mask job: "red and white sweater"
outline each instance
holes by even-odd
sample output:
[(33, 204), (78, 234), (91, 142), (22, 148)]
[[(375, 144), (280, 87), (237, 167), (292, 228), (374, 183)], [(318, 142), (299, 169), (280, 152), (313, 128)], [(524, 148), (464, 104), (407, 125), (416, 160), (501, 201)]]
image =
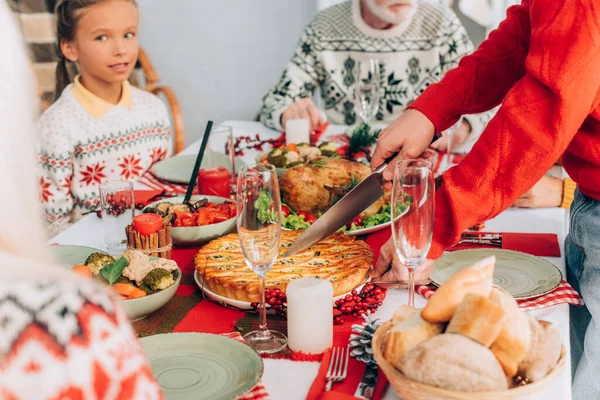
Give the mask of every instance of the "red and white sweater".
[(99, 202), (99, 186), (106, 181), (117, 180), (135, 181), (147, 171), (152, 164), (170, 155), (172, 146), (170, 123), (166, 107), (156, 96), (124, 83), (121, 101), (116, 105), (109, 104), (89, 92), (76, 80), (75, 84), (69, 85), (58, 100), (42, 115), (38, 123), (38, 130), (41, 137), (41, 147), (39, 153), (39, 161), (41, 168), (40, 191), (50, 235), (55, 235), (80, 217), (81, 213), (96, 209)]

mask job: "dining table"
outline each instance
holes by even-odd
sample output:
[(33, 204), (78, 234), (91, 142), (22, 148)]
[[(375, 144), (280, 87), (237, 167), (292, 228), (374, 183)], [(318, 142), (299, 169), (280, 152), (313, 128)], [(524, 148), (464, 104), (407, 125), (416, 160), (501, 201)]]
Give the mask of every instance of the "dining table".
[[(556, 208), (526, 209), (510, 208), (485, 223), (485, 232), (509, 232), (552, 233), (558, 236), (561, 252), (561, 257), (543, 257), (558, 268), (566, 279), (565, 261), (563, 244), (569, 228), (569, 209), (554, 207)], [(262, 381), (271, 398), (290, 400), (305, 399), (321, 365), (315, 361), (295, 361), (288, 359), (277, 359), (265, 358)], [(571, 372), (569, 326), (569, 304), (561, 304), (529, 312), (536, 317), (552, 322), (559, 331), (566, 351), (565, 367), (558, 379), (539, 394), (539, 399), (571, 399)], [(104, 250), (104, 232), (102, 220), (93, 213), (85, 216), (51, 239), (50, 243), (65, 245), (82, 245)], [(258, 122), (233, 120), (220, 123), (232, 127), (234, 136), (259, 136), (263, 138), (277, 138), (282, 134), (270, 129)], [(403, 304), (407, 304), (408, 292), (402, 289), (389, 289), (385, 300), (374, 316), (383, 321), (390, 319), (397, 307)], [(325, 138), (346, 132), (347, 126), (330, 125), (324, 135)], [(199, 139), (176, 156), (196, 154), (201, 146)], [(258, 154), (258, 150), (245, 151), (241, 158), (246, 163), (254, 163)], [(398, 399), (397, 394), (389, 384), (382, 399)], [(427, 301), (423, 296), (415, 295), (415, 307), (424, 307)], [(144, 185), (136, 183), (134, 189), (146, 189)]]

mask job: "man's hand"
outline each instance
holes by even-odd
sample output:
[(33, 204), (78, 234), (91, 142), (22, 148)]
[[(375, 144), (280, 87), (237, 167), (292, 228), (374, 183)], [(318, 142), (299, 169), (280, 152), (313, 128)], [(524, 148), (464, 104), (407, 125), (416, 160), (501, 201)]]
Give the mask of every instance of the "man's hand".
[(297, 100), (293, 103), (282, 113), (281, 124), (284, 130), (285, 130), (287, 120), (294, 119), (308, 119), (311, 126), (311, 131), (321, 124), (325, 122), (311, 98), (303, 98)]
[[(408, 270), (400, 261), (397, 256), (393, 243), (393, 238), (390, 238), (381, 248), (379, 258), (374, 267), (370, 272), (370, 277), (379, 282), (408, 282)], [(415, 272), (415, 283), (425, 283), (429, 278), (434, 265), (434, 261), (427, 259)]]
[(371, 168), (375, 169), (384, 163), (385, 159), (400, 151), (400, 154), (388, 165), (384, 171), (384, 179), (391, 181), (393, 177), (395, 165), (400, 159), (416, 159), (428, 148), (435, 133), (435, 127), (424, 114), (414, 109), (410, 109), (402, 113), (399, 117), (380, 133), (376, 148), (371, 161)]
[(514, 202), (513, 207), (526, 208), (560, 207), (562, 202), (563, 190), (563, 179), (544, 176), (530, 189), (518, 199)]
[(448, 140), (451, 139), (450, 150), (451, 153), (459, 146), (466, 141), (471, 131), (471, 127), (470, 123), (463, 119), (460, 126), (456, 130), (452, 135), (451, 138), (445, 134), (439, 139), (430, 146), (439, 151), (448, 151)]

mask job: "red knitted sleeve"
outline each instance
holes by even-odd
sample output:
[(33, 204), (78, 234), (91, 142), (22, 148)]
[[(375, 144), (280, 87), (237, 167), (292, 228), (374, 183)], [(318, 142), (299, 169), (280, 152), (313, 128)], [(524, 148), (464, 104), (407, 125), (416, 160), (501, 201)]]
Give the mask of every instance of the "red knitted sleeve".
[[(600, 63), (600, 7), (595, 0), (580, 0), (568, 2), (559, 2), (552, 0), (530, 0), (529, 7), (530, 32), (523, 32), (523, 16), (528, 14), (523, 9), (513, 10), (511, 19), (505, 22), (494, 37), (490, 37), (479, 57), (460, 65), (453, 75), (449, 74), (441, 81), (438, 89), (426, 91), (414, 107), (431, 119), (438, 129), (443, 128), (450, 118), (466, 113), (502, 100), (502, 105), (468, 156), (457, 166), (444, 175), (443, 184), (436, 196), (436, 214), (434, 238), (429, 257), (438, 258), (446, 248), (455, 243), (466, 228), (495, 216), (507, 208), (523, 193), (542, 177), (565, 150), (588, 116), (599, 104), (600, 75), (597, 67)], [(524, 64), (511, 66), (506, 51), (513, 48), (516, 64), (523, 63), (515, 45), (530, 42)], [(441, 93), (452, 93), (455, 97), (446, 104), (438, 97)], [(493, 49), (499, 54), (498, 66), (493, 63)], [(529, 34), (530, 40), (518, 37)]]

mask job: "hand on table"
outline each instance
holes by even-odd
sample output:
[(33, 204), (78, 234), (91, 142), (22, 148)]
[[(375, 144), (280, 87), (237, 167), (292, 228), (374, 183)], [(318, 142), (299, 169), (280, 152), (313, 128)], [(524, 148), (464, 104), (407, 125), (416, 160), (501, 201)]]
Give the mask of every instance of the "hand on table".
[[(392, 237), (381, 247), (379, 258), (370, 273), (370, 277), (377, 282), (408, 282), (408, 270), (399, 260), (395, 251)], [(415, 284), (422, 284), (427, 283), (434, 265), (434, 260), (427, 259), (415, 272)]]
[(402, 158), (417, 158), (428, 148), (435, 133), (435, 127), (424, 114), (414, 109), (410, 109), (405, 112), (387, 127), (381, 131), (377, 143), (376, 148), (371, 161), (371, 168), (374, 169), (381, 165), (387, 158), (400, 150), (400, 154), (388, 165), (384, 171), (384, 179), (390, 181), (393, 177), (395, 164)]
[(430, 146), (434, 149), (440, 151), (448, 151), (448, 140), (451, 140), (450, 149), (451, 153), (459, 146), (466, 141), (471, 131), (471, 125), (464, 119), (462, 119), (462, 123), (450, 137), (446, 134), (445, 134)]
[(514, 202), (513, 207), (526, 208), (560, 207), (562, 202), (563, 190), (563, 179), (544, 176), (530, 189)]
[(318, 126), (325, 122), (311, 98), (303, 98), (297, 100), (293, 103), (282, 113), (281, 124), (284, 130), (285, 130), (287, 120), (294, 119), (309, 119), (311, 132), (313, 130)]

